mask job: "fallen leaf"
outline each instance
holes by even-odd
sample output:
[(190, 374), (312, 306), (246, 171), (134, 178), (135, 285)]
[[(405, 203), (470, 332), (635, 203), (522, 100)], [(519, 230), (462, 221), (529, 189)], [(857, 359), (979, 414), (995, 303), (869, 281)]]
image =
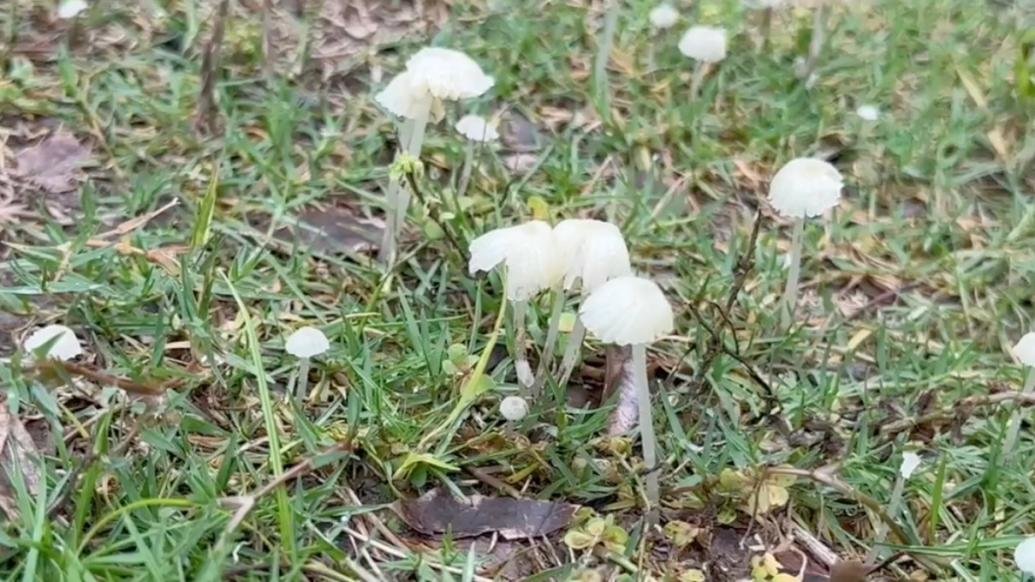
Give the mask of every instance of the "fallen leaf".
[(434, 489), (416, 499), (397, 502), (394, 507), (403, 521), (411, 528), (425, 535), (431, 535), (448, 533), (457, 538), (470, 537), (497, 531), (503, 538), (510, 540), (542, 536), (563, 528), (567, 527), (579, 505), (524, 499), (486, 497), (476, 494), (463, 499), (456, 499), (448, 490)]
[(29, 180), (44, 190), (55, 194), (68, 192), (75, 189), (82, 176), (80, 170), (81, 166), (89, 162), (91, 155), (90, 149), (80, 144), (71, 134), (59, 132), (36, 145), (25, 148), (16, 154), (17, 174)]
[(615, 348), (609, 347), (607, 351), (605, 371), (604, 400), (608, 399), (612, 393), (617, 392), (616, 404), (608, 423), (608, 435), (614, 436), (624, 434), (636, 427), (638, 422), (638, 395), (635, 380), (635, 373), (632, 368), (631, 351), (627, 348)]
[(378, 249), (385, 226), (383, 220), (375, 218), (367, 218), (346, 207), (329, 207), (327, 208), (308, 208), (298, 215), (296, 224), (278, 229), (274, 235), (278, 239), (290, 242), (297, 242), (301, 246), (315, 252), (328, 255), (341, 254), (348, 252), (366, 252)]
[(34, 441), (19, 419), (10, 413), (6, 401), (1, 401), (0, 406), (0, 507), (11, 521), (19, 519), (19, 510), (15, 498), (15, 475), (19, 475), (29, 493), (33, 495), (38, 493), (42, 479), (39, 463), (39, 453)]

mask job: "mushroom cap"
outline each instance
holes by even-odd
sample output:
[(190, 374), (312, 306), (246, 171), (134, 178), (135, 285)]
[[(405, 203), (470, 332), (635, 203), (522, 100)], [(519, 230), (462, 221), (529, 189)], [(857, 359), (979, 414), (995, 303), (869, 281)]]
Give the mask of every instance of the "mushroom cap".
[(916, 470), (921, 465), (922, 459), (916, 452), (904, 452), (902, 456), (902, 462), (900, 466), (900, 474), (903, 479), (909, 479)]
[(469, 140), (477, 142), (488, 142), (498, 140), (499, 134), (495, 126), (490, 124), (488, 120), (478, 115), (469, 114), (462, 117), (455, 125), (455, 129)]
[(673, 329), (673, 313), (670, 305), (660, 288), (650, 280), (630, 275), (611, 279), (592, 292), (582, 304), (579, 314), (581, 320), (586, 329), (603, 342), (619, 345), (634, 345), (650, 343)]
[(790, 0), (744, 0), (744, 5), (750, 9), (765, 9), (778, 8), (790, 2)]
[(421, 86), (409, 71), (404, 71), (395, 76), (386, 87), (376, 94), (374, 98), (376, 102), (392, 114), (408, 119), (413, 119), (425, 114), (430, 108), (436, 118), (441, 116), (437, 109), (434, 99), (425, 87)]
[(62, 0), (58, 7), (57, 16), (62, 19), (70, 19), (75, 17), (89, 7), (87, 2), (84, 0)]
[(29, 336), (23, 343), (23, 348), (29, 352), (33, 352), (49, 342), (54, 338), (58, 338), (51, 346), (46, 357), (65, 361), (73, 359), (83, 353), (80, 341), (69, 327), (57, 324), (52, 324), (38, 329)]
[(877, 121), (880, 115), (880, 111), (877, 106), (868, 104), (861, 104), (856, 110), (856, 115), (864, 121)]
[(303, 326), (292, 333), (287, 339), (285, 345), (285, 350), (290, 354), (298, 358), (310, 358), (324, 353), (329, 350), (330, 346), (328, 339), (322, 331), (316, 328), (309, 326)]
[(725, 29), (707, 26), (696, 25), (689, 28), (683, 35), (678, 44), (678, 48), (683, 55), (707, 63), (714, 63), (723, 60), (727, 53), (727, 37)]
[(1028, 537), (1019, 544), (1015, 549), (1014, 554), (1014, 558), (1018, 568), (1023, 572), (1030, 575), (1035, 575), (1035, 537)]
[(654, 7), (649, 13), (648, 17), (651, 25), (657, 29), (666, 29), (672, 27), (677, 23), (679, 17), (679, 13), (669, 2), (664, 2)]
[(1016, 360), (1027, 366), (1035, 366), (1035, 332), (1027, 332), (1013, 347), (1010, 352)]
[(471, 274), (492, 269), (503, 263), (507, 269), (505, 278), (507, 298), (513, 301), (524, 301), (551, 287), (562, 278), (564, 269), (563, 260), (552, 228), (543, 221), (534, 220), (520, 225), (496, 229), (474, 239), (470, 245), (469, 270)]
[(583, 291), (592, 291), (608, 280), (620, 276), (631, 274), (629, 252), (621, 232), (616, 226), (608, 222), (589, 219), (567, 219), (554, 226), (554, 234), (564, 258), (563, 262), (565, 266), (564, 283), (565, 289), (572, 289), (580, 279)]
[(504, 398), (499, 405), (499, 409), (502, 416), (509, 421), (518, 421), (522, 419), (527, 415), (529, 408), (525, 399), (521, 397), (512, 395)]
[(776, 174), (771, 181), (768, 200), (779, 214), (790, 217), (808, 217), (817, 216), (834, 207), (840, 202), (843, 179), (839, 171), (831, 164), (823, 160), (812, 158), (797, 158), (784, 165)]
[(463, 52), (439, 47), (426, 47), (414, 54), (407, 62), (406, 68), (416, 85), (425, 88), (435, 98), (445, 100), (456, 100), (477, 97), (489, 90), (494, 84), (493, 78), (485, 74), (477, 63)]

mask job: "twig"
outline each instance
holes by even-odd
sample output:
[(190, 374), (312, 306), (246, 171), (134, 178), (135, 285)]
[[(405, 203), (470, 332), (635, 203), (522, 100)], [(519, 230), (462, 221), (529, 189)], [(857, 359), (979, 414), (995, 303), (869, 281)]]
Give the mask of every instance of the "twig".
[(520, 499), (522, 494), (516, 489), (510, 485), (477, 467), (466, 467), (467, 472), (480, 481), (503, 492), (512, 497)]
[(143, 396), (163, 396), (167, 391), (182, 385), (183, 380), (172, 380), (155, 386), (145, 384), (128, 379), (111, 375), (105, 372), (72, 362), (47, 359), (34, 364), (33, 368), (39, 372), (57, 369), (69, 375), (81, 376), (98, 384), (114, 386), (127, 392)]
[(468, 260), (466, 253), (462, 245), (458, 242), (449, 226), (441, 220), (437, 206), (427, 204), (422, 192), (419, 187), (414, 172), (410, 171), (405, 174), (412, 191), (420, 203), (428, 207), (429, 211), (429, 216), (432, 220), (443, 232), (448, 241), (460, 255), (463, 264), (466, 264)]
[(222, 0), (217, 9), (213, 23), (213, 31), (208, 43), (204, 47), (200, 74), (202, 82), (199, 94), (197, 116), (195, 120), (195, 126), (198, 130), (212, 134), (217, 132), (216, 120), (214, 115), (216, 106), (214, 94), (222, 44), (225, 31), (225, 21), (229, 6), (229, 0)]
[(1015, 401), (1020, 405), (1035, 404), (1035, 394), (1016, 392), (1004, 392), (1000, 393), (965, 398), (955, 403), (951, 409), (926, 414), (916, 418), (905, 418), (881, 426), (881, 434), (896, 434), (902, 431), (911, 429), (917, 426), (933, 422), (948, 421), (958, 416), (963, 411), (979, 406), (993, 405), (1011, 401)]

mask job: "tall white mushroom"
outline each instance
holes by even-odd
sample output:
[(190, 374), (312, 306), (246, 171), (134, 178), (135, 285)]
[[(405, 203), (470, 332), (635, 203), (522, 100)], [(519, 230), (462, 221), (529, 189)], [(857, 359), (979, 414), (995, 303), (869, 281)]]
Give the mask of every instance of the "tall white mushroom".
[(1024, 574), (1035, 577), (1035, 537), (1028, 537), (1017, 545), (1014, 552), (1015, 563), (1020, 571)]
[(525, 347), (525, 323), (528, 301), (544, 290), (552, 288), (563, 276), (563, 257), (559, 255), (555, 236), (551, 227), (543, 221), (534, 220), (520, 225), (496, 229), (480, 236), (470, 243), (469, 272), (489, 271), (501, 265), (505, 267), (504, 281), (507, 299), (514, 303), (513, 317), (515, 326), (515, 365), (519, 381), (526, 389), (534, 385), (534, 377), (527, 359)]
[[(905, 484), (922, 464), (922, 458), (915, 452), (907, 451), (902, 453), (902, 459), (897, 473), (890, 500), (887, 506), (887, 513), (892, 519), (896, 519), (903, 499)], [(869, 554), (863, 562), (868, 563), (879, 562), (878, 557), (883, 547), (883, 544), (889, 529), (886, 523), (881, 523), (875, 533), (873, 546)]]
[(638, 403), (639, 421), (644, 461), (647, 471), (646, 484), (648, 501), (655, 506), (659, 499), (659, 489), (656, 444), (652, 420), (650, 394), (646, 370), (646, 346), (673, 330), (673, 315), (671, 307), (660, 288), (653, 281), (633, 276), (622, 276), (610, 280), (591, 292), (581, 306), (580, 317), (587, 330), (603, 342), (623, 346), (631, 346), (634, 375)]
[[(407, 62), (405, 71), (396, 76), (374, 99), (390, 112), (404, 118), (400, 134), (400, 150), (419, 158), (426, 131), (426, 127), (433, 113), (439, 114), (442, 110), (442, 102), (463, 100), (481, 96), (494, 85), (493, 78), (485, 74), (475, 61), (460, 51), (436, 47), (427, 47), (414, 54)], [(394, 259), (397, 238), (405, 217), (411, 195), (398, 180), (390, 180), (386, 198), (388, 221), (378, 258), (384, 263)]]
[(836, 168), (828, 162), (813, 158), (797, 158), (784, 165), (772, 179), (768, 199), (773, 208), (782, 216), (794, 219), (794, 228), (788, 278), (782, 302), (782, 326), (790, 326), (797, 299), (805, 218), (818, 216), (840, 203), (843, 178)]
[(300, 404), (307, 396), (307, 385), (311, 358), (322, 354), (329, 350), (330, 344), (325, 334), (319, 329), (308, 326), (303, 326), (291, 334), (285, 342), (285, 352), (300, 359), (300, 364), (296, 388), (296, 396)]
[(456, 193), (458, 198), (463, 196), (466, 192), (474, 165), (475, 149), (476, 145), (494, 142), (499, 139), (499, 134), (495, 125), (488, 120), (478, 115), (468, 114), (461, 118), (455, 125), (455, 130), (466, 138), (465, 158), (460, 180)]
[(662, 30), (670, 28), (678, 22), (679, 14), (677, 10), (668, 2), (662, 2), (653, 8), (649, 13), (648, 17), (652, 28), (656, 30)]
[(69, 327), (58, 324), (51, 324), (38, 329), (22, 342), (24, 350), (34, 355), (36, 351), (49, 344), (49, 348), (44, 357), (67, 361), (81, 355), (83, 351), (79, 340), (73, 331)]
[(690, 91), (691, 99), (696, 99), (701, 86), (710, 66), (726, 58), (727, 50), (727, 37), (725, 29), (707, 26), (696, 25), (689, 28), (683, 35), (678, 44), (678, 48), (683, 55), (696, 61), (692, 77)]
[(762, 40), (761, 47), (764, 49), (768, 47), (774, 13), (775, 9), (779, 8), (788, 3), (789, 0), (744, 0), (744, 4), (748, 9), (759, 10), (763, 11), (762, 28)]
[[(1035, 332), (1027, 332), (1011, 350), (1011, 354), (1017, 362), (1028, 368), (1025, 381), (1022, 390), (1022, 394), (1031, 394), (1035, 388)], [(1016, 444), (1019, 434), (1023, 416), (1023, 407), (1017, 403), (1009, 424), (1002, 448), (1001, 458), (1007, 458)]]
[[(631, 274), (629, 252), (621, 231), (612, 223), (589, 219), (566, 219), (553, 228), (565, 268), (563, 286), (566, 291), (578, 291), (584, 296), (614, 278)], [(562, 361), (558, 376), (558, 384), (562, 386), (566, 384), (577, 362), (586, 331), (581, 319), (576, 319)], [(560, 316), (563, 305), (563, 293), (558, 293), (553, 309), (547, 339), (547, 347), (544, 351), (544, 362), (552, 355), (553, 343), (556, 339)]]

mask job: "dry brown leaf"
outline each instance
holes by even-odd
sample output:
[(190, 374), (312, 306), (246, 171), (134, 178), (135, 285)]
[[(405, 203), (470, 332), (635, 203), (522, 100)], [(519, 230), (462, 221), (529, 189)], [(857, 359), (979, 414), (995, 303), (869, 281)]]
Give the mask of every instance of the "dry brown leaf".
[(63, 132), (58, 132), (38, 144), (23, 149), (16, 154), (16, 174), (29, 180), (45, 191), (56, 194), (74, 191), (82, 178), (81, 167), (91, 160), (91, 152), (89, 148), (79, 143), (73, 135)]
[(608, 400), (611, 394), (617, 392), (617, 398), (614, 409), (608, 423), (607, 433), (610, 437), (625, 434), (637, 426), (638, 420), (638, 395), (635, 380), (635, 373), (632, 367), (631, 352), (628, 347), (609, 347), (607, 349), (607, 360), (603, 400)]
[(278, 229), (274, 236), (281, 240), (298, 243), (302, 247), (318, 253), (330, 255), (348, 252), (365, 252), (378, 249), (385, 226), (383, 220), (376, 218), (368, 218), (347, 207), (329, 207), (325, 208), (310, 208), (303, 211), (298, 215), (296, 225)]
[(10, 413), (6, 401), (1, 401), (0, 406), (0, 507), (11, 521), (19, 518), (19, 509), (15, 500), (14, 475), (19, 475), (29, 493), (33, 495), (38, 493), (42, 479), (39, 463), (39, 452), (31, 436), (18, 418)]
[(578, 506), (573, 504), (525, 499), (502, 498), (474, 495), (461, 500), (456, 498), (447, 490), (435, 489), (416, 499), (399, 501), (394, 507), (402, 520), (411, 528), (425, 535), (449, 534), (457, 538), (470, 537), (488, 533), (498, 532), (503, 538), (510, 540), (543, 536), (568, 526)]

